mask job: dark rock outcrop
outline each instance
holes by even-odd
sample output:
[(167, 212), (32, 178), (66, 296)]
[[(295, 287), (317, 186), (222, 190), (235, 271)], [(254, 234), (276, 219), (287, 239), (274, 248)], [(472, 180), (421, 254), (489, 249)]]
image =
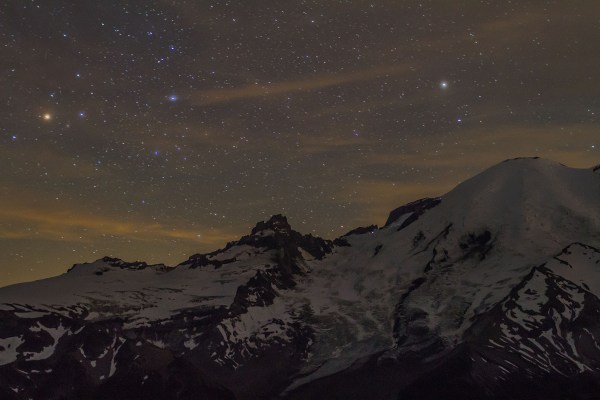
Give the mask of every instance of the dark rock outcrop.
[(391, 211), (385, 224), (384, 227), (389, 226), (399, 220), (404, 215), (410, 214), (400, 225), (397, 230), (403, 229), (414, 222), (423, 214), (428, 210), (436, 206), (441, 203), (441, 198), (424, 198), (404, 205)]

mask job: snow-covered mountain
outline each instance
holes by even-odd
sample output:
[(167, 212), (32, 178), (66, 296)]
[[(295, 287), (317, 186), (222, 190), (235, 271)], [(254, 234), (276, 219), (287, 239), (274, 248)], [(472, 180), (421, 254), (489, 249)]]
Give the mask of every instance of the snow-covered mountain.
[(600, 390), (600, 169), (574, 169), (543, 159), (513, 159), (494, 166), (438, 198), (418, 200), (392, 211), (384, 227), (358, 228), (332, 241), (295, 232), (281, 214), (257, 224), (251, 233), (215, 252), (195, 255), (175, 267), (107, 258), (75, 266), (59, 277), (0, 288), (0, 399), (318, 399), (596, 399)]

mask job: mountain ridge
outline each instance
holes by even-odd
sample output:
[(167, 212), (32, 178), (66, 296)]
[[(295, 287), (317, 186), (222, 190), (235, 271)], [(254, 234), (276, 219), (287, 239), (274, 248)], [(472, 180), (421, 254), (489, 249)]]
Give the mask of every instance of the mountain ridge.
[[(560, 386), (575, 391), (573, 397), (583, 399), (600, 387), (600, 316), (600, 177), (594, 169), (573, 169), (548, 160), (527, 158), (500, 163), (471, 178), (440, 198), (424, 199), (394, 209), (383, 227), (356, 228), (333, 241), (295, 232), (282, 214), (258, 223), (247, 235), (214, 252), (193, 255), (173, 268), (105, 257), (91, 263), (76, 265), (59, 277), (0, 288), (0, 316), (6, 323), (0, 329), (0, 394), (5, 398), (75, 398), (104, 399), (120, 392), (125, 399), (142, 398), (142, 392), (161, 399), (224, 398), (240, 399), (273, 398), (438, 398), (442, 393), (498, 399), (533, 396), (536, 390), (549, 399), (559, 399), (565, 392)], [(63, 370), (78, 378), (76, 383), (69, 382)]]

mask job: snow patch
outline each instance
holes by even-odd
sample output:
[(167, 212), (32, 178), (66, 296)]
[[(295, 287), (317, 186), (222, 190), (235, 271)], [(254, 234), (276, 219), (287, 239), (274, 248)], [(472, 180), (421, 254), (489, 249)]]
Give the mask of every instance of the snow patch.
[(0, 365), (5, 365), (13, 362), (17, 360), (19, 353), (17, 349), (20, 345), (24, 343), (23, 336), (17, 337), (12, 337), (0, 339)]

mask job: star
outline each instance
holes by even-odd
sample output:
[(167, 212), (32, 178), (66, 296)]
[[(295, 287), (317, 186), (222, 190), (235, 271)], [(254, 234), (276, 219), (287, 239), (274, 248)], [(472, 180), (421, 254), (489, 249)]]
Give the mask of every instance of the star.
[[(171, 251), (171, 238), (155, 238), (165, 246), (142, 240), (123, 253), (111, 227), (98, 228), (86, 214), (91, 210), (116, 223), (128, 214), (125, 204), (141, 205), (136, 193), (144, 193), (147, 210), (135, 215), (136, 222), (154, 221), (151, 212), (160, 212), (158, 223), (195, 232), (188, 221), (209, 227), (214, 221), (203, 212), (213, 206), (235, 223), (216, 227), (228, 232), (232, 240), (247, 233), (245, 228), (285, 207), (299, 221), (305, 219), (306, 233), (343, 235), (340, 225), (376, 223), (387, 216), (383, 206), (372, 216), (365, 201), (368, 197), (395, 207), (415, 199), (408, 189), (392, 190), (383, 184), (392, 180), (400, 183), (427, 182), (418, 195), (440, 194), (451, 188), (448, 182), (466, 179), (473, 170), (489, 164), (485, 160), (510, 158), (517, 148), (533, 152), (544, 139), (542, 155), (573, 166), (597, 165), (600, 148), (597, 131), (600, 109), (594, 101), (600, 85), (588, 68), (595, 60), (585, 41), (597, 23), (600, 2), (571, 2), (569, 9), (549, 1), (541, 19), (532, 4), (487, 6), (482, 2), (469, 2), (469, 13), (446, 7), (408, 7), (399, 2), (366, 2), (363, 7), (347, 7), (347, 2), (311, 2), (299, 7), (282, 2), (274, 8), (264, 2), (252, 9), (232, 6), (234, 2), (154, 1), (146, 8), (124, 1), (117, 7), (101, 7), (89, 2), (62, 2), (58, 8), (48, 2), (28, 1), (3, 19), (3, 45), (10, 54), (10, 60), (1, 65), (5, 96), (0, 121), (2, 160), (10, 156), (11, 172), (2, 183), (18, 187), (25, 181), (41, 195), (69, 197), (64, 203), (43, 201), (50, 216), (72, 207), (92, 227), (97, 238), (76, 239), (78, 253), (91, 243), (118, 255), (145, 258), (147, 248), (159, 261), (180, 262), (163, 251)], [(50, 241), (36, 243), (40, 261), (59, 274), (65, 265), (57, 261)], [(41, 217), (35, 228), (25, 214), (13, 228), (20, 232), (51, 234)], [(37, 261), (31, 253), (28, 260), (6, 260), (2, 270), (18, 271)], [(197, 251), (211, 251), (222, 244), (206, 232)], [(34, 244), (0, 241), (3, 255)], [(10, 202), (37, 202), (39, 197), (10, 199), (0, 195), (0, 210)], [(55, 232), (78, 238), (75, 226), (61, 223)], [(177, 237), (177, 253), (190, 251), (188, 238)], [(61, 24), (39, 23), (40, 15), (56, 14)], [(523, 26), (532, 26), (536, 41), (520, 34)], [(184, 187), (183, 199), (169, 196)], [(94, 257), (86, 251), (76, 263)], [(277, 190), (292, 181), (294, 190)], [(468, 151), (477, 151), (482, 157), (467, 157)], [(331, 214), (330, 203), (343, 204)], [(145, 239), (132, 232), (127, 240)], [(565, 54), (579, 62), (564, 63)], [(0, 227), (11, 218), (0, 215)], [(402, 166), (400, 175), (394, 176), (395, 166)], [(0, 273), (0, 286), (9, 283)], [(424, 20), (433, 25), (417, 29)], [(567, 30), (568, 38), (555, 34)], [(554, 79), (559, 67), (562, 79)], [(315, 175), (325, 167), (328, 174)]]

